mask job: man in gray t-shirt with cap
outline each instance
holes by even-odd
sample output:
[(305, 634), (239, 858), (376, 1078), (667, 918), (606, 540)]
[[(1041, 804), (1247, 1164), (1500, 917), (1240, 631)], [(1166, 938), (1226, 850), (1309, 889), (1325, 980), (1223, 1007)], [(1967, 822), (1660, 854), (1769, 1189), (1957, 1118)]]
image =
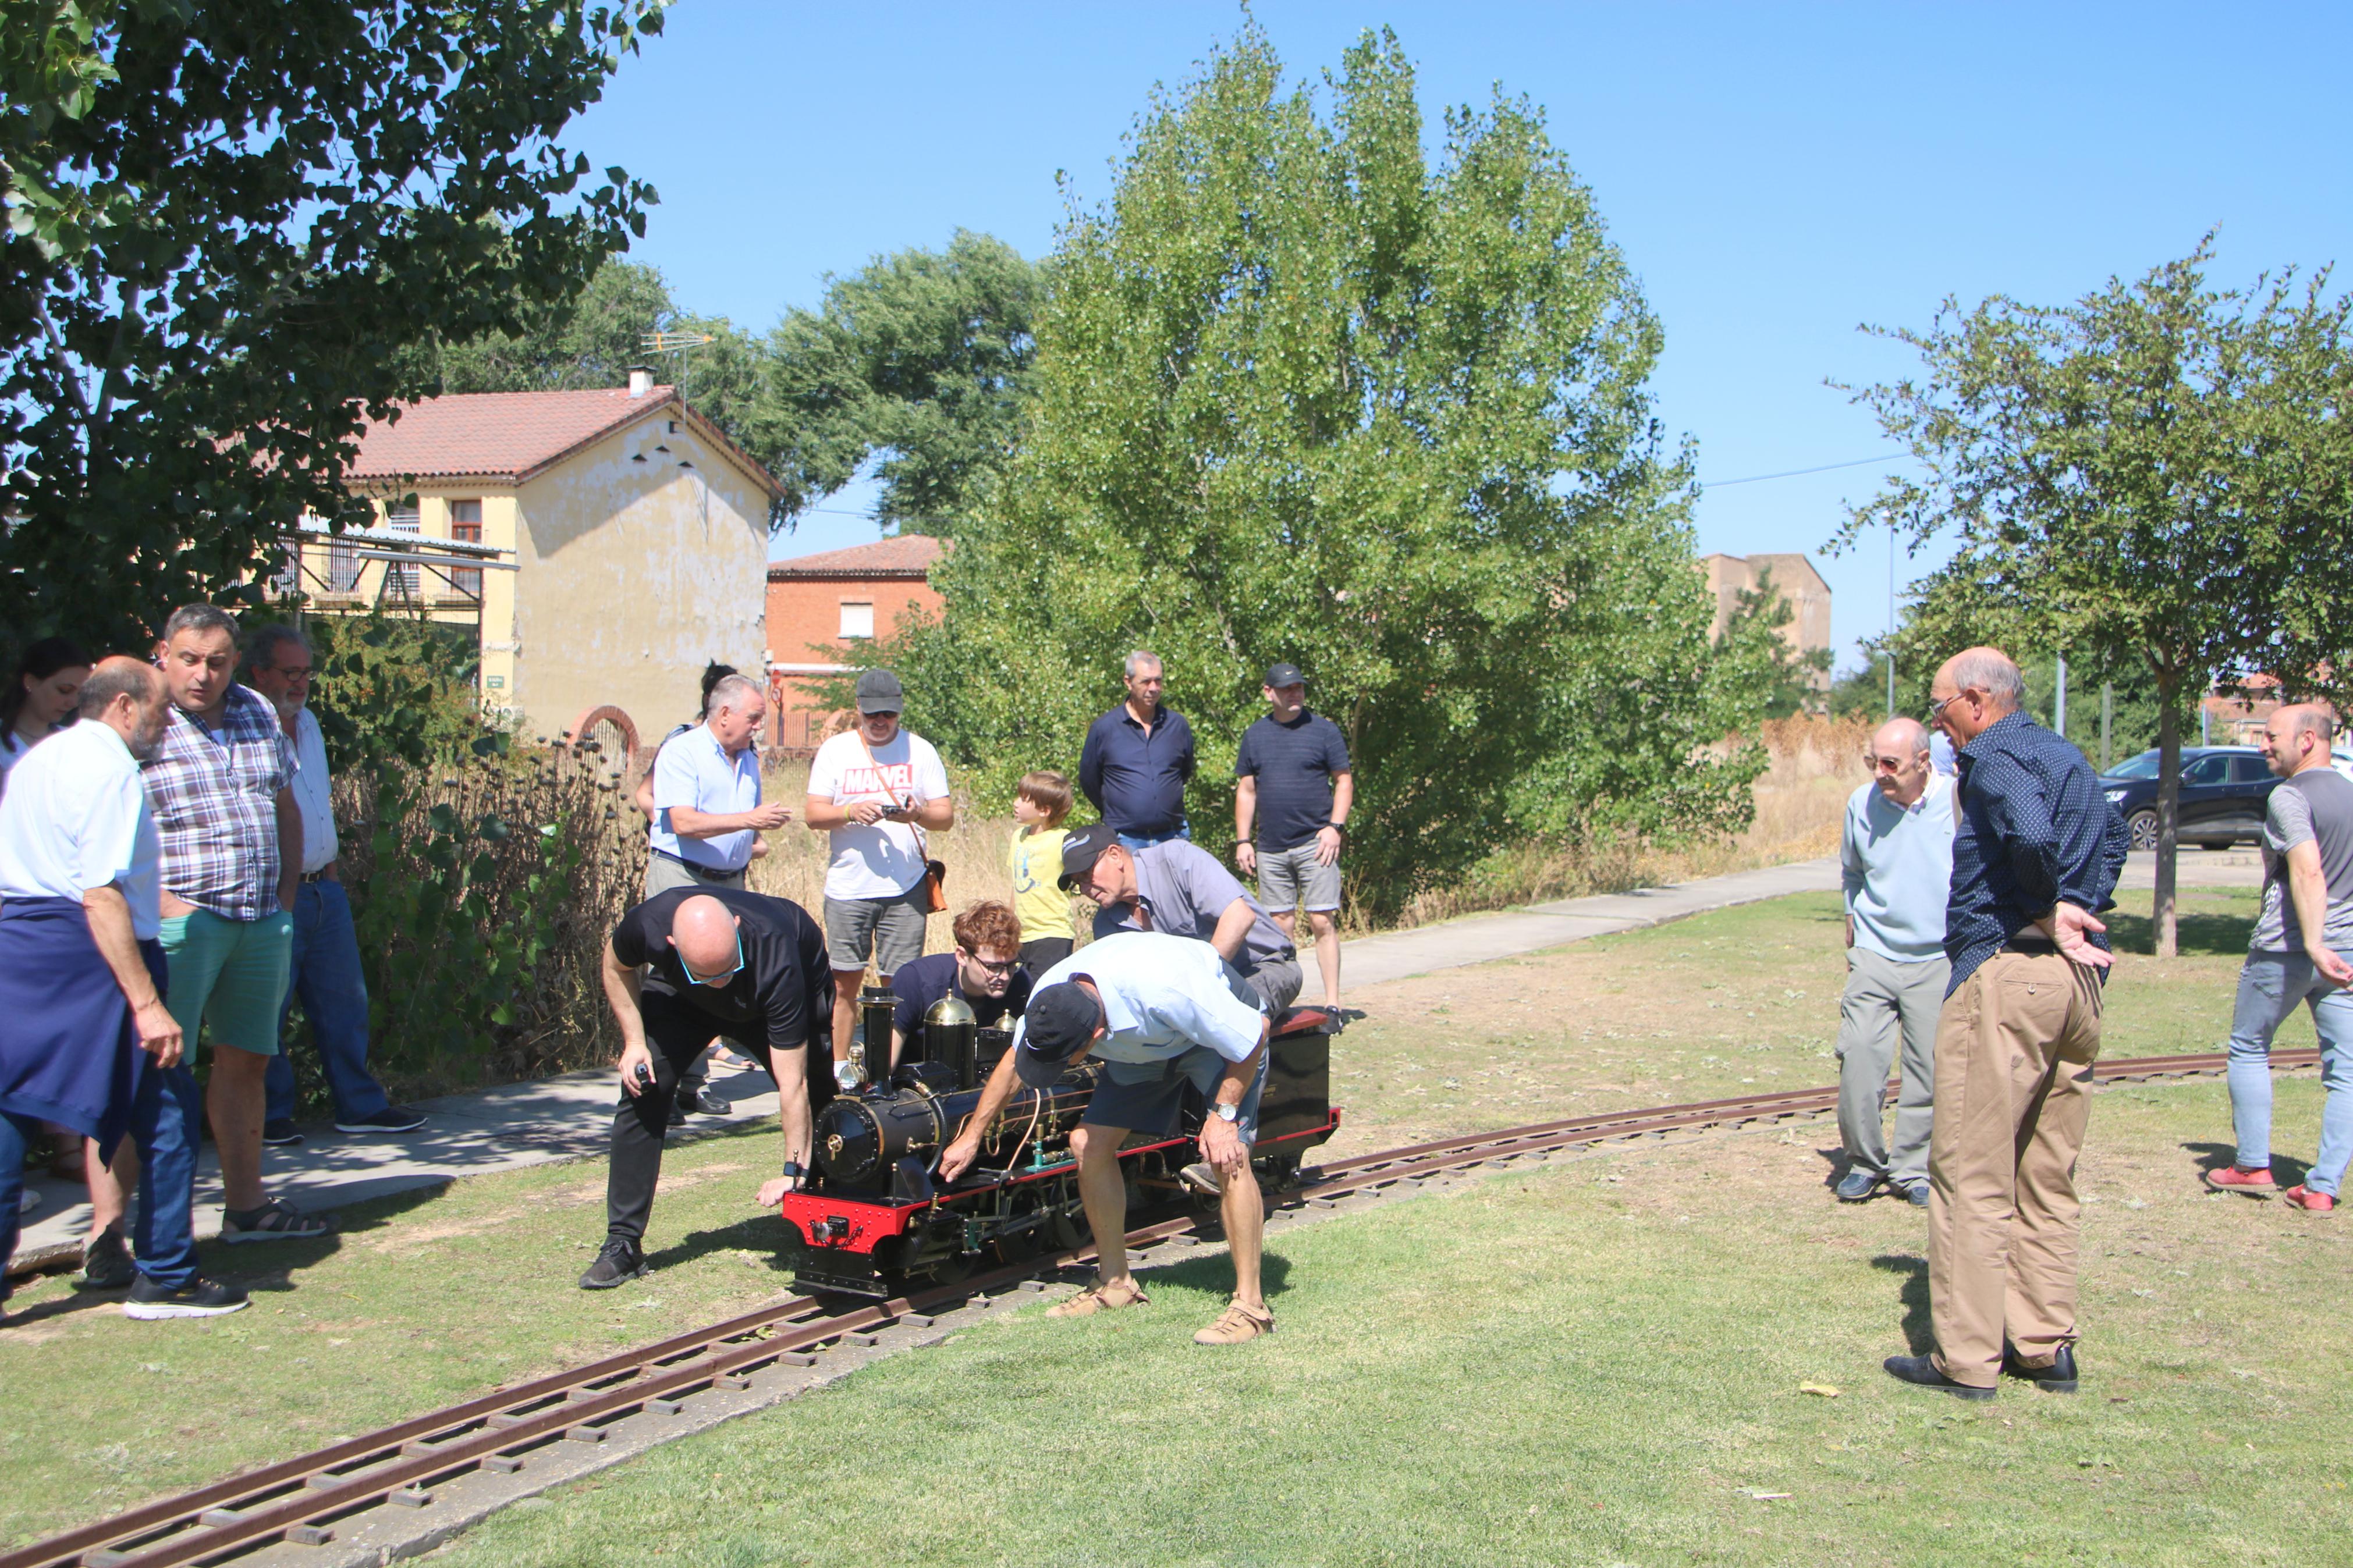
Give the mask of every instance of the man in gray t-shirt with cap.
[(1291, 936), (1274, 924), (1262, 906), (1215, 857), (1187, 840), (1177, 839), (1131, 848), (1106, 825), (1097, 824), (1071, 832), (1063, 843), (1061, 888), (1081, 892), (1098, 905), (1092, 934), (1098, 940), (1122, 931), (1161, 931), (1207, 942), (1237, 970), (1273, 1016), (1290, 1007), (1302, 989), (1303, 973)]
[(2267, 761), (2281, 781), (2269, 796), (2263, 846), (2265, 874), (2262, 908), (2242, 970), (2234, 1008), (2228, 1074), (2237, 1144), (2234, 1163), (2207, 1173), (2210, 1186), (2266, 1197), (2277, 1190), (2270, 1167), (2272, 1091), (2268, 1053), (2276, 1028), (2300, 1005), (2309, 1005), (2319, 1038), (2326, 1095), (2317, 1152), (2305, 1182), (2284, 1194), (2289, 1203), (2317, 1213), (2333, 1210), (2353, 1146), (2353, 785), (2331, 767), (2332, 715), (2324, 706), (2284, 706), (2269, 716), (2261, 741)]

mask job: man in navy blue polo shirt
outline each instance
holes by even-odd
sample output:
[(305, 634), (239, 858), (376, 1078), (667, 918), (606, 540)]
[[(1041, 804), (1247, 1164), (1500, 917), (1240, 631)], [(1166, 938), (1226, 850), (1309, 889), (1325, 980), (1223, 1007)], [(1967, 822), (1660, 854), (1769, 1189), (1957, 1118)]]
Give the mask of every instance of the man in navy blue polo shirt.
[(1326, 1008), (1339, 1008), (1340, 945), (1335, 924), (1341, 889), (1339, 861), (1353, 801), (1353, 774), (1345, 739), (1335, 722), (1305, 708), (1305, 677), (1296, 665), (1280, 662), (1266, 671), (1263, 692), (1271, 711), (1247, 729), (1237, 752), (1236, 861), (1242, 873), (1258, 875), (1261, 900), (1276, 924), (1295, 942), (1297, 914), (1303, 910), (1313, 935)]
[(1157, 656), (1140, 648), (1128, 655), (1124, 667), (1127, 700), (1098, 718), (1090, 728), (1082, 752), (1079, 780), (1083, 794), (1125, 845), (1136, 848), (1189, 836), (1183, 795), (1196, 766), (1194, 740), (1187, 719), (1162, 704), (1163, 666)]

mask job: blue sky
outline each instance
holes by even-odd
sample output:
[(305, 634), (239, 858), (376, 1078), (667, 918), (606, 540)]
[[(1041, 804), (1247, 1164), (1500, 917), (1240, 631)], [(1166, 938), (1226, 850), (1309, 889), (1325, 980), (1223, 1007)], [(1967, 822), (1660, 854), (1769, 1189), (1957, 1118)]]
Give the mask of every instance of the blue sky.
[[(1856, 331), (1859, 322), (1925, 326), (1947, 294), (2058, 302), (2189, 251), (2210, 226), (2221, 228), (2217, 279), (2242, 283), (2265, 268), (2322, 266), (2353, 251), (2341, 67), (2353, 50), (2353, 7), (2040, 6), (1364, 4), (1261, 0), (1252, 10), (1295, 77), (1313, 78), (1367, 26), (1391, 26), (1417, 65), (1425, 120), (1502, 89), (1539, 103), (1665, 325), (1668, 344), (1655, 384), (1662, 422), (1698, 441), (1701, 478), (1716, 482), (1874, 457), (1892, 449), (1869, 416), (1824, 383), (1899, 375), (1911, 356)], [(1031, 256), (1048, 252), (1060, 212), (1058, 169), (1091, 201), (1107, 193), (1122, 139), (1156, 82), (1178, 83), (1242, 16), (1230, 5), (809, 6), (763, 0), (686, 0), (570, 135), (597, 163), (620, 163), (662, 194), (634, 258), (661, 268), (681, 304), (761, 330), (877, 253), (943, 243), (956, 226), (994, 233)], [(1883, 465), (1713, 488), (1697, 513), (1702, 549), (1811, 551), (1833, 586), (1840, 664), (1887, 621), (1888, 552), (1883, 540), (1833, 560), (1820, 549)], [(776, 545), (781, 555), (866, 542), (877, 535), (852, 490), (829, 499)]]

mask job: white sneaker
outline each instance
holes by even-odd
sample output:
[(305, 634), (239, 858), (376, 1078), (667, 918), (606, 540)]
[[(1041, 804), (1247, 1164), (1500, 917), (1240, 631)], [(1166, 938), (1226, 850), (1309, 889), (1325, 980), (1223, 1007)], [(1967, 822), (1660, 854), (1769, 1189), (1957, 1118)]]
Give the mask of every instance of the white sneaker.
[(1183, 1168), (1178, 1176), (1181, 1184), (1205, 1195), (1217, 1196), (1221, 1194), (1221, 1182), (1218, 1171), (1207, 1162), (1197, 1162)]

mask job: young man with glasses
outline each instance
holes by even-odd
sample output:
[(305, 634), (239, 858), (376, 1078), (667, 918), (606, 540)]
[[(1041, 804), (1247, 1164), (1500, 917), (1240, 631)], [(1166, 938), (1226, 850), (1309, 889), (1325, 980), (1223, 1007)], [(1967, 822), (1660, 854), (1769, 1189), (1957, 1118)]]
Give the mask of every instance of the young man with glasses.
[[(1834, 1191), (1841, 1202), (1863, 1203), (1883, 1184), (1918, 1207), (1928, 1201), (1927, 1153), (1932, 1126), (1935, 1038), (1949, 968), (1943, 947), (1956, 820), (1954, 780), (1933, 771), (1927, 731), (1916, 720), (1897, 717), (1874, 732), (1867, 760), (1874, 776), (1853, 792), (1844, 815), (1841, 841), (1848, 976), (1841, 997), (1838, 1052), (1841, 1062), (1840, 1127), (1849, 1165)], [(1885, 1091), (1900, 1039), (1901, 1083), (1893, 1148), (1882, 1135)]]
[(969, 1005), (980, 1027), (996, 1026), (1007, 1018), (1024, 1016), (1032, 981), (1019, 959), (1020, 920), (1007, 903), (982, 900), (969, 907), (954, 921), (955, 952), (923, 957), (902, 966), (892, 976), (892, 989), (898, 998), (893, 1016), (891, 1065), (894, 1068), (902, 1058), (905, 1040), (920, 1030), (930, 1006), (953, 994)]
[(651, 897), (626, 913), (606, 945), (602, 982), (624, 1044), (617, 1064), (622, 1092), (614, 1118), (608, 1180), (608, 1235), (598, 1258), (578, 1282), (584, 1289), (608, 1289), (648, 1272), (642, 1249), (679, 1076), (716, 1034), (764, 1064), (777, 1087), (785, 1153), (782, 1174), (761, 1186), (754, 1202), (771, 1209), (802, 1181), (810, 1156), (814, 1110), (832, 1097), (830, 1026), (834, 992), (823, 933), (806, 910), (787, 900), (730, 889), (678, 888)]

